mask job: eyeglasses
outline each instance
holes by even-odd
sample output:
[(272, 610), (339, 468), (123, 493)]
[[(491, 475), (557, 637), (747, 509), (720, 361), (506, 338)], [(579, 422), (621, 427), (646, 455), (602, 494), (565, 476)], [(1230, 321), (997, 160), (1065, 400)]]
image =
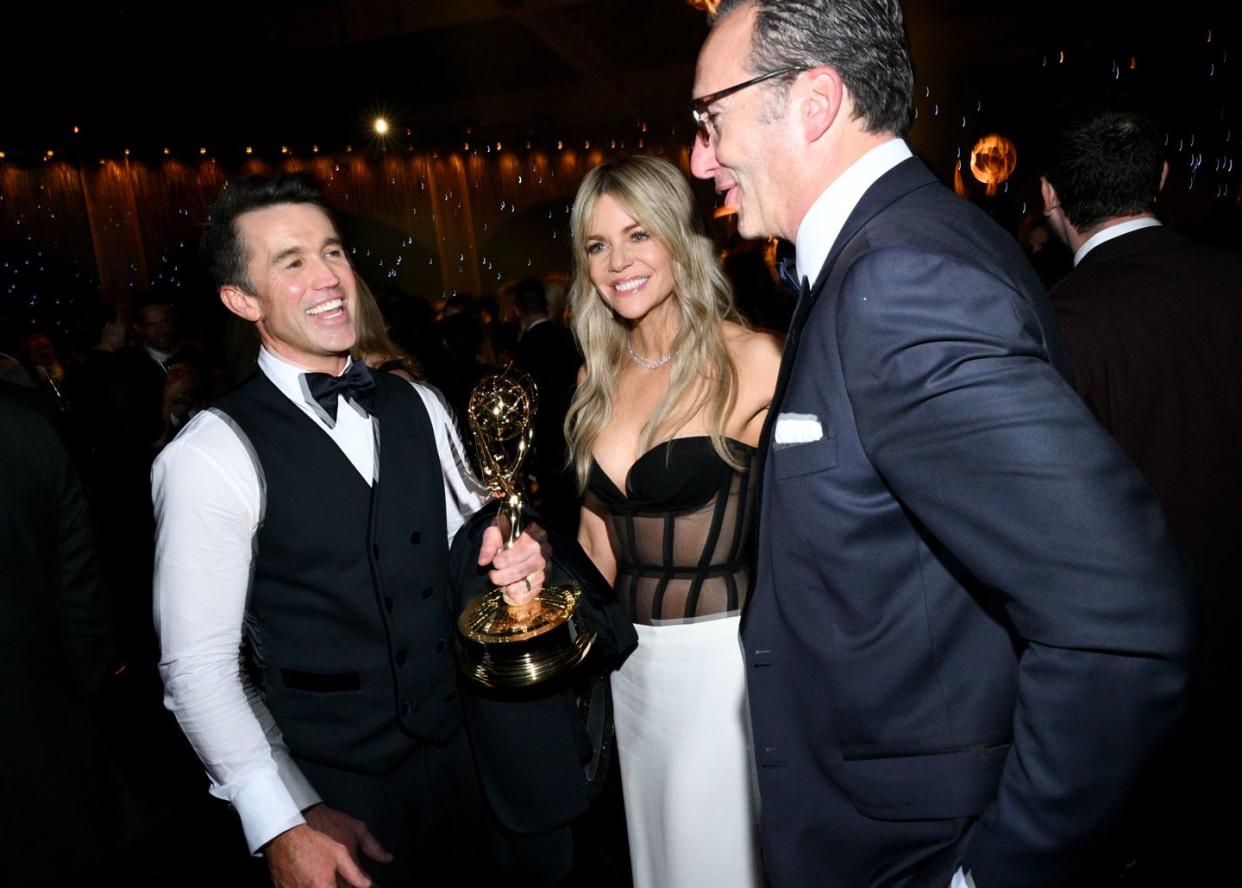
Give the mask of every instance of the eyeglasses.
[(715, 116), (706, 110), (711, 104), (745, 89), (771, 79), (808, 70), (806, 67), (787, 67), (770, 72), (699, 98), (692, 100), (691, 113), (696, 125), (698, 137), (706, 147), (710, 145), (715, 128), (711, 120)]

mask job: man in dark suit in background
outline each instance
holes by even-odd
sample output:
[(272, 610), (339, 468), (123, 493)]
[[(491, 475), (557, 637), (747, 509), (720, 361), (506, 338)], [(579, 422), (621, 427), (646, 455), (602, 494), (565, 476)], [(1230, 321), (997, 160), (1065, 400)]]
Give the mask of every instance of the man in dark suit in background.
[(114, 655), (107, 597), (99, 576), (86, 501), (65, 450), (50, 424), (39, 412), (0, 383), (0, 610), (0, 707), (6, 723), (0, 734), (0, 848), (6, 885), (80, 884), (138, 834), (138, 821), (132, 799), (96, 728), (91, 712), (111, 671)]
[[(1242, 254), (1197, 244), (1163, 226), (1156, 217), (1157, 197), (1168, 171), (1158, 126), (1133, 99), (1108, 92), (1080, 96), (1061, 107), (1052, 131), (1041, 184), (1045, 211), (1054, 231), (1074, 254), (1075, 268), (1050, 293), (1066, 341), (1076, 387), (1087, 406), (1151, 482), (1163, 506), (1170, 530), (1197, 566), (1205, 595), (1203, 681), (1185, 759), (1204, 766), (1180, 782), (1193, 791), (1191, 805), (1162, 804), (1168, 823), (1160, 831), (1190, 826), (1199, 839), (1229, 825), (1206, 814), (1206, 789), (1227, 794), (1240, 787), (1236, 756), (1227, 750), (1240, 729), (1237, 702), (1242, 691), (1238, 587), (1242, 538)], [(1169, 843), (1177, 873), (1188, 877), (1228, 846), (1222, 834), (1189, 855), (1183, 843)]]
[(517, 283), (514, 290), (514, 303), (522, 327), (514, 362), (533, 377), (538, 388), (539, 398), (535, 426), (533, 463), (525, 468), (536, 476), (537, 484), (532, 499), (545, 519), (572, 536), (576, 532), (580, 502), (572, 474), (568, 469), (563, 426), (575, 386), (578, 369), (582, 362), (572, 333), (549, 318), (549, 309), (544, 286), (537, 278), (527, 278)]
[(148, 467), (150, 460), (203, 405), (204, 363), (201, 351), (195, 346), (180, 339), (177, 330), (175, 308), (166, 295), (150, 290), (138, 297), (131, 308), (132, 326), (139, 342), (135, 345), (118, 351), (116, 358), (118, 391), (114, 396), (116, 433), (126, 436), (126, 443), (137, 451), (146, 451)]
[(725, 0), (698, 60), (693, 109), (700, 128), (690, 166), (737, 210), (739, 233), (793, 239), (802, 285), (765, 434), (756, 585), (741, 624), (761, 800), (765, 866), (773, 885), (1046, 887), (1090, 881), (1099, 844), (1115, 824), (1139, 775), (1174, 730), (1185, 706), (1193, 628), (1193, 584), (1147, 484), (1073, 393), (1047, 294), (1014, 241), (976, 208), (945, 189), (900, 139), (912, 116), (912, 75), (898, 0)]

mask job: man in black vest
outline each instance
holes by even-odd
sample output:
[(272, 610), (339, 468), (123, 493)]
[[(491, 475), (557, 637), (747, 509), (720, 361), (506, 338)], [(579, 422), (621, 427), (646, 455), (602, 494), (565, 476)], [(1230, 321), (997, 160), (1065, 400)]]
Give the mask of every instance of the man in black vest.
[[(312, 181), (298, 175), (234, 181), (213, 208), (203, 247), (225, 307), (254, 325), (262, 343), (257, 374), (189, 424), (162, 453), (152, 472), (158, 527), (154, 594), (166, 698), (211, 776), (212, 792), (237, 808), (250, 848), (265, 853), (275, 885), (371, 885), (357, 852), (368, 855), (364, 868), (389, 887), (452, 877), (466, 882), (478, 857), (465, 846), (485, 820), (456, 690), (447, 541), (482, 500), (468, 479), (455, 426), (434, 390), (371, 371), (348, 356), (355, 337), (356, 279), (322, 195)], [(487, 529), (478, 559), (511, 602), (524, 603), (540, 590), (546, 565), (539, 544), (527, 535), (506, 551), (495, 528)]]

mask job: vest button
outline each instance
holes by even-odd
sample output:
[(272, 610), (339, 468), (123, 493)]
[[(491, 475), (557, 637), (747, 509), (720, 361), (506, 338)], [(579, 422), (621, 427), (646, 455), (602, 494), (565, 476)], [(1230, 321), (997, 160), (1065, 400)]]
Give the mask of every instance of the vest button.
[(413, 709), (412, 703), (408, 701), (404, 701), (401, 705), (400, 711), (403, 716), (409, 716)]
[(384, 601), (384, 605), (386, 610), (391, 613), (394, 609), (395, 604), (394, 599), (390, 596), (385, 596)]
[(442, 638), (437, 641), (436, 648), (437, 652), (442, 653), (444, 652), (447, 646), (447, 643), (445, 639)]
[(422, 596), (424, 599), (428, 599), (432, 597), (434, 593), (434, 587), (426, 587), (422, 592)]
[(372, 553), (377, 560), (380, 556), (380, 550), (378, 544), (373, 544), (372, 549)]
[(421, 532), (416, 530), (410, 534), (410, 540), (411, 544), (418, 545), (421, 541)]
[(403, 649), (398, 651), (395, 656), (396, 663), (399, 665), (403, 665), (407, 661), (408, 655), (406, 650)]

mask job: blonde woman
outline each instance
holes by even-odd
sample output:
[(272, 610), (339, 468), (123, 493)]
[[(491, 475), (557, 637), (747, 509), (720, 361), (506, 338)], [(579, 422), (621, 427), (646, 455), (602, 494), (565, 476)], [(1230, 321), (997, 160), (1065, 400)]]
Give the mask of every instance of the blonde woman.
[(749, 582), (751, 525), (756, 493), (754, 456), (781, 359), (778, 339), (746, 328), (733, 307), (731, 291), (701, 225), (687, 181), (672, 163), (635, 155), (592, 169), (579, 189), (571, 220), (575, 267), (570, 296), (573, 325), (586, 359), (565, 428), (584, 503), (579, 541), (635, 619), (640, 645), (611, 680), (634, 883), (639, 888), (676, 885), (755, 886), (763, 884), (756, 840), (743, 668), (736, 633)]

